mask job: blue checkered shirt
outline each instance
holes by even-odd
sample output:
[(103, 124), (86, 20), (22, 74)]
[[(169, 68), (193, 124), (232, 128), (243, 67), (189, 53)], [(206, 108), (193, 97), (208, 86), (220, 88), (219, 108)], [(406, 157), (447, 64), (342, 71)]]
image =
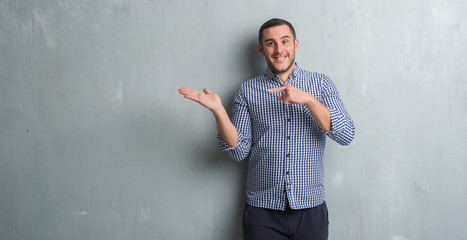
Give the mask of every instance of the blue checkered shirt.
[(325, 193), (324, 186), (323, 152), (325, 148), (326, 136), (343, 145), (348, 145), (354, 138), (354, 127), (353, 122), (346, 110), (335, 86), (328, 76), (300, 69), (297, 65), (285, 83), (310, 93), (328, 108), (330, 112), (332, 128), (329, 132), (323, 131), (317, 124), (308, 108), (303, 105), (294, 104), (286, 105), (276, 98), (284, 93), (270, 93), (266, 90), (283, 86), (278, 76), (267, 69), (264, 74), (243, 83), (238, 89), (233, 100), (232, 111), (232, 121), (238, 132), (238, 141), (236, 147), (230, 147), (217, 135), (222, 151), (226, 151), (234, 160), (241, 161), (249, 155), (248, 171), (246, 191), (246, 201), (249, 205), (257, 207), (280, 210), (286, 210), (286, 197), (292, 209), (301, 209), (314, 207), (324, 202)]

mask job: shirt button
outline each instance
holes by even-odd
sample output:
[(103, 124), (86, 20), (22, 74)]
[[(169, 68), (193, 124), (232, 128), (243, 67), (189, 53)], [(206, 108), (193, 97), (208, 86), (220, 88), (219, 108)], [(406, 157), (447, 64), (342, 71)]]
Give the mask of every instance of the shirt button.
[(289, 171), (286, 171), (286, 174), (289, 175)]
[(286, 157), (290, 157), (290, 154), (286, 154)]
[(290, 136), (287, 136), (287, 140), (290, 140)]
[(290, 117), (288, 120), (287, 118), (287, 122), (290, 122), (291, 121)]

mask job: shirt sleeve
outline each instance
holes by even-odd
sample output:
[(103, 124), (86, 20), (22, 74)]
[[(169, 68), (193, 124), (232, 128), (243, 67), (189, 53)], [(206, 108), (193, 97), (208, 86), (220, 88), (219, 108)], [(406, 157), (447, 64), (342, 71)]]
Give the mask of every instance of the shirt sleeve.
[(232, 105), (232, 122), (235, 127), (237, 131), (238, 135), (237, 145), (235, 147), (231, 147), (224, 142), (219, 133), (218, 132), (217, 136), (220, 146), (220, 150), (227, 153), (230, 157), (237, 161), (240, 161), (244, 159), (248, 156), (251, 146), (251, 121), (248, 109), (244, 95), (242, 86), (240, 86), (237, 91), (234, 98)]
[(348, 113), (345, 108), (344, 104), (340, 98), (338, 91), (334, 84), (328, 76), (324, 76), (322, 83), (323, 95), (323, 99), (322, 103), (327, 107), (330, 113), (331, 119), (331, 130), (328, 132), (324, 132), (328, 137), (342, 145), (347, 145), (351, 143), (355, 135), (355, 129), (353, 121)]

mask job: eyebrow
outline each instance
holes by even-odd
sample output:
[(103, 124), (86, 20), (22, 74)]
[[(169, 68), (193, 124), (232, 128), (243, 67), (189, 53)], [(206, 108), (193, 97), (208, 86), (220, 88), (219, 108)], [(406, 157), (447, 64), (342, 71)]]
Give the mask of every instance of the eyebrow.
[[(281, 39), (288, 38), (292, 39), (292, 37), (288, 35), (286, 35), (280, 38)], [(263, 41), (265, 42), (272, 41), (275, 39), (270, 38), (265, 40)]]

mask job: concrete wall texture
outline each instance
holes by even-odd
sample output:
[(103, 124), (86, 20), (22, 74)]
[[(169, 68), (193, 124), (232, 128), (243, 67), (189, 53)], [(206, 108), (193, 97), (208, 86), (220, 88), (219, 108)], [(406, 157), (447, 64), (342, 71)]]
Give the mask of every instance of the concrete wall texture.
[(462, 240), (467, 234), (467, 147), (467, 2), (460, 0), (404, 0), (384, 1), (356, 0), (240, 1), (98, 0), (0, 0), (0, 239), (78, 239), (241, 239), (241, 222), (246, 170), (246, 162), (237, 163), (218, 150), (215, 122), (210, 112), (178, 95), (177, 89), (185, 86), (199, 90), (206, 87), (218, 93), (228, 108), (239, 83), (265, 71), (264, 59), (256, 53), (257, 31), (261, 24), (272, 17), (285, 18), (294, 24), (300, 44), (296, 59), (303, 69), (325, 73), (333, 79), (357, 127), (355, 142), (346, 148), (328, 140), (325, 158), (327, 199), (330, 215), (330, 239), (371, 240)]

